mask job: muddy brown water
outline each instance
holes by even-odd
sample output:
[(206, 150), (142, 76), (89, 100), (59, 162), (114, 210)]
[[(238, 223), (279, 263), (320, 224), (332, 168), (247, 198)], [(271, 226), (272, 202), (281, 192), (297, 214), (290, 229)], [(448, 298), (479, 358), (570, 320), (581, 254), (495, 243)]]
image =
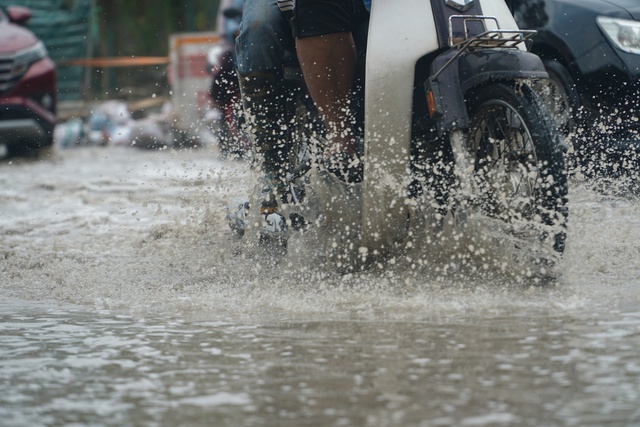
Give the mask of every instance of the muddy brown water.
[(294, 247), (296, 253), (277, 260), (256, 250), (248, 252), (226, 228), (223, 209), (233, 195), (246, 189), (253, 173), (245, 163), (221, 160), (215, 150), (145, 151), (121, 147), (92, 147), (56, 152), (39, 161), (0, 161), (0, 424), (4, 426), (206, 426), (640, 426), (640, 204), (634, 196), (596, 189), (579, 179), (572, 182), (568, 248), (555, 284), (531, 287), (511, 275), (453, 271), (417, 252), (384, 268), (343, 276), (322, 265), (307, 242)]

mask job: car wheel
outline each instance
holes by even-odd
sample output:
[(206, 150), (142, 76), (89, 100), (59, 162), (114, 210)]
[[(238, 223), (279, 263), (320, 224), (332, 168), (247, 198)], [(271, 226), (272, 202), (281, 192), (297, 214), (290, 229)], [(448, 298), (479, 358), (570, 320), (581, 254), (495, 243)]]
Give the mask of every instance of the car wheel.
[(546, 104), (547, 108), (553, 117), (559, 133), (566, 138), (577, 131), (580, 120), (579, 116), (581, 108), (581, 104), (580, 97), (573, 79), (564, 65), (557, 61), (552, 59), (545, 59), (543, 62), (550, 79), (537, 85), (536, 90), (540, 92)]

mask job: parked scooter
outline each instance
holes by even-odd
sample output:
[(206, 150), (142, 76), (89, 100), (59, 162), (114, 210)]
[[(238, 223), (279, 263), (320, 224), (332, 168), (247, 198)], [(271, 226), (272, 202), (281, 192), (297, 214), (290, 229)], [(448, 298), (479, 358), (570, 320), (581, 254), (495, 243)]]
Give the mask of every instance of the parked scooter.
[(469, 242), (459, 247), (471, 251), (485, 241), (469, 230), (483, 227), (506, 246), (507, 258), (524, 249), (532, 268), (545, 275), (557, 262), (565, 247), (568, 208), (566, 167), (563, 152), (565, 148), (544, 105), (532, 88), (533, 82), (548, 76), (540, 59), (527, 51), (527, 41), (532, 32), (519, 30), (505, 3), (497, 0), (404, 0), (401, 7), (394, 0), (374, 0), (369, 24), (364, 91), (363, 153), (364, 179), (360, 184), (347, 184), (313, 166), (306, 175), (305, 200), (282, 207), (303, 216), (326, 242), (328, 254), (343, 271), (354, 271), (434, 240), (430, 237), (419, 239), (420, 234)]

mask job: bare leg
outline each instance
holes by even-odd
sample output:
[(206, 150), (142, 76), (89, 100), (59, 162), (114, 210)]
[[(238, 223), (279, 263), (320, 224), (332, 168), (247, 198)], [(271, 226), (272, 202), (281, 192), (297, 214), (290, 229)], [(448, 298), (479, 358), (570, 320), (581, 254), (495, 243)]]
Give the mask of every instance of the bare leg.
[(345, 152), (351, 155), (355, 154), (356, 149), (351, 128), (351, 118), (349, 114), (349, 97), (353, 82), (357, 61), (357, 54), (353, 38), (350, 32), (343, 32), (314, 37), (300, 38), (296, 40), (296, 47), (303, 74), (310, 93), (323, 118), (324, 123), (329, 132), (329, 154)]

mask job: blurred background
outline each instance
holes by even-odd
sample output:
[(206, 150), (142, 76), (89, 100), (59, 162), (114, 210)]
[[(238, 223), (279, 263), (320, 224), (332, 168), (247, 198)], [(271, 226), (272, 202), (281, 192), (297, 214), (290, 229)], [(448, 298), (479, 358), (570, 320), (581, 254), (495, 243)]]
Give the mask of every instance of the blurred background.
[(105, 99), (120, 99), (130, 101), (152, 96), (165, 97), (170, 93), (167, 72), (170, 35), (175, 33), (206, 32), (215, 31), (219, 0), (0, 0), (0, 7), (25, 6), (31, 10), (32, 16), (26, 26), (43, 41), (58, 69), (58, 100), (63, 103), (94, 101)]

